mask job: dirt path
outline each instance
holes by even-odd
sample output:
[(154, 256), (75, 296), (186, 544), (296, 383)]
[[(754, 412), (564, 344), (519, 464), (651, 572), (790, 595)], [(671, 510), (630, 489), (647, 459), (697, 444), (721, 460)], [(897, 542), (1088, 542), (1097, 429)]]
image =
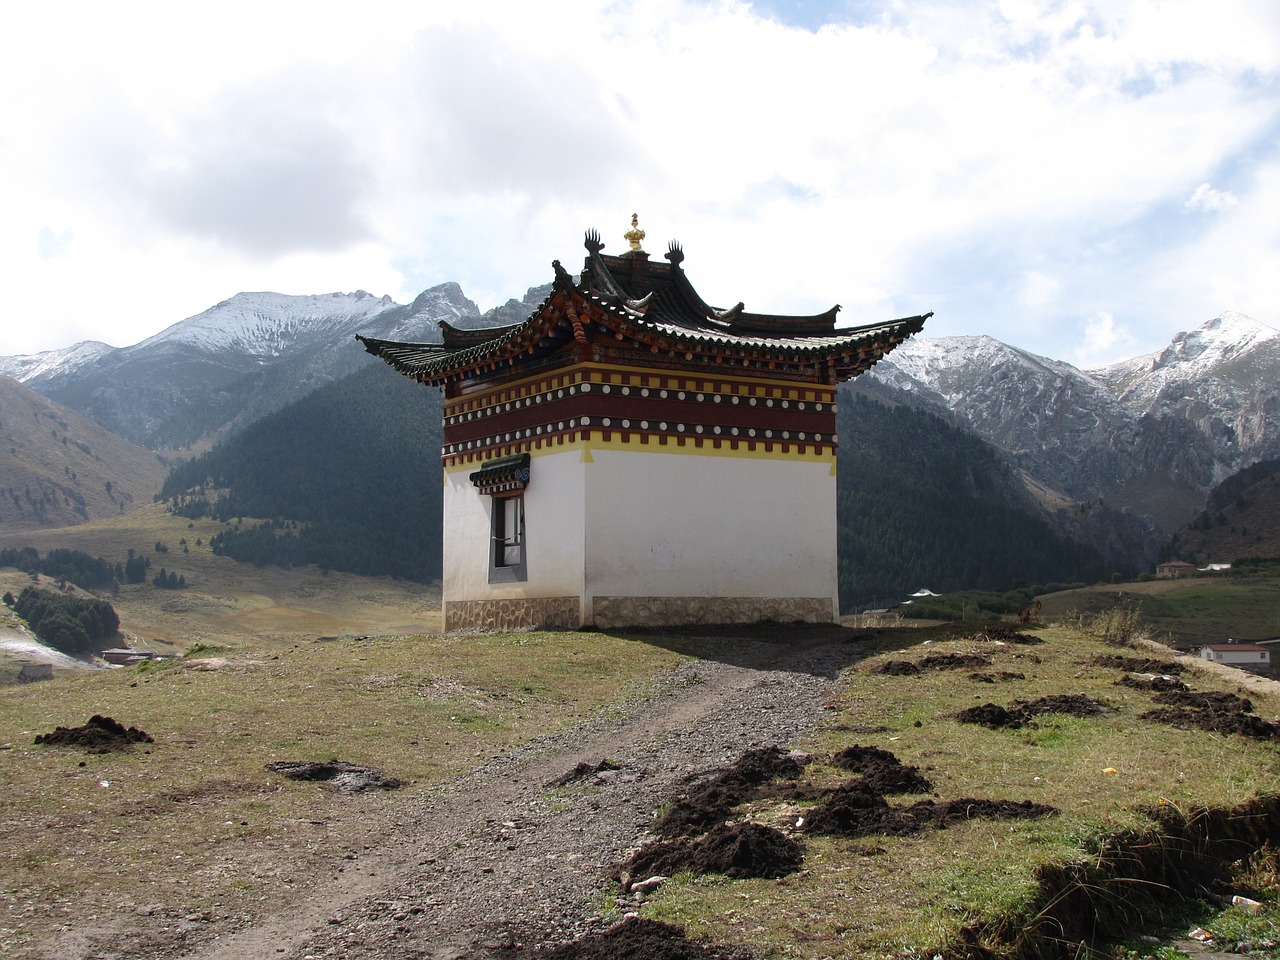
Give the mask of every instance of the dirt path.
[[(603, 875), (638, 845), (657, 808), (684, 778), (735, 760), (746, 748), (794, 743), (822, 717), (822, 699), (842, 669), (857, 658), (857, 645), (834, 629), (782, 642), (735, 638), (717, 640), (722, 656), (685, 664), (662, 679), (654, 692), (576, 729), (491, 761), (386, 825), (385, 839), (346, 862), (341, 872), (315, 882), (305, 902), (205, 942), (183, 955), (194, 960), (248, 960), (252, 958), (380, 958), (384, 960), (452, 960), (510, 955), (511, 949), (565, 941), (618, 919), (604, 917)], [(582, 764), (596, 765), (606, 759), (618, 769), (591, 774), (558, 788), (547, 785)], [(155, 941), (155, 956), (177, 956), (179, 951)]]

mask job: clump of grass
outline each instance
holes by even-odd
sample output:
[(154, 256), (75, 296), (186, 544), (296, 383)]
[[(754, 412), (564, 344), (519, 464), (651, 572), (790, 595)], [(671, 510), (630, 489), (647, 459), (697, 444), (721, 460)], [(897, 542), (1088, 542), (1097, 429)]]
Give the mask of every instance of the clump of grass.
[(1142, 620), (1140, 605), (1118, 606), (1092, 614), (1078, 615), (1075, 626), (1097, 637), (1108, 645), (1130, 647), (1134, 646), (1139, 639), (1150, 639)]

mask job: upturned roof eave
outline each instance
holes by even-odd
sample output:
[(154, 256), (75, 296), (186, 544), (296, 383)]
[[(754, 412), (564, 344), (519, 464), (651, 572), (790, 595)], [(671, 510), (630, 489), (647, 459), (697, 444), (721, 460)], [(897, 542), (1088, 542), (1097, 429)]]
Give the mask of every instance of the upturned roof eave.
[[(612, 320), (602, 325), (616, 335), (648, 343), (659, 341), (659, 348), (706, 354), (745, 355), (753, 359), (808, 366), (823, 362), (841, 369), (867, 368), (919, 330), (932, 313), (835, 331), (830, 334), (787, 338), (785, 343), (773, 338), (733, 333), (696, 332), (665, 323), (653, 323), (597, 295), (571, 291), (583, 307), (599, 307), (598, 320)], [(402, 373), (424, 382), (440, 384), (490, 364), (513, 360), (530, 349), (532, 344), (553, 335), (560, 324), (560, 317), (552, 320), (547, 310), (553, 294), (527, 322), (501, 329), (501, 335), (457, 350), (441, 345), (379, 340), (356, 335), (370, 353), (376, 355)], [(875, 357), (861, 355), (867, 347), (875, 348)], [(860, 354), (855, 362), (850, 365), (848, 354)], [(526, 344), (516, 349), (512, 348), (523, 340)]]

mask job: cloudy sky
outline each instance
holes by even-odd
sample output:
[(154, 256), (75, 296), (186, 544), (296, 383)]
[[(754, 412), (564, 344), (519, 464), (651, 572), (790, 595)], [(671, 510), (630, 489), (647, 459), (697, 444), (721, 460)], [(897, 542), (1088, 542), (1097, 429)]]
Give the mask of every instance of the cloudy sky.
[(583, 230), (597, 227), (614, 253), (635, 211), (655, 257), (680, 239), (691, 279), (710, 302), (765, 312), (815, 312), (840, 302), (842, 325), (935, 311), (926, 335), (982, 334), (1085, 367), (1148, 352), (1229, 308), (1280, 328), (1280, 5), (1270, 0), (1002, 0), (998, 2), (632, 0), (463, 4), (427, 3), (164, 3), (4, 4), (0, 21), (0, 268), (8, 304), (0, 355), (32, 353), (90, 339), (127, 346), (244, 289), (306, 294), (363, 289), (404, 302), (434, 284), (454, 280), (484, 309), (551, 279), (551, 260), (580, 265)]

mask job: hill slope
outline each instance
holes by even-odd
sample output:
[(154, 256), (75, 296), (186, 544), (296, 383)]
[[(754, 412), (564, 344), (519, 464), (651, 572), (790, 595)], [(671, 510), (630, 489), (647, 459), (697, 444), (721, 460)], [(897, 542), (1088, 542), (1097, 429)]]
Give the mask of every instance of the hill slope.
[(441, 577), (441, 423), (439, 394), (403, 377), (392, 375), (379, 363), (330, 384), (224, 440), (206, 454), (177, 467), (165, 482), (162, 493), (176, 508), (194, 517), (209, 512), (223, 520), (252, 516), (277, 522), (272, 526), (232, 525), (220, 535), (216, 546), (229, 557), (256, 563), (315, 563), (327, 569), (428, 581)]
[(134, 442), (150, 448), (184, 449), (203, 439), (244, 426), (306, 395), (312, 390), (375, 362), (351, 344), (355, 333), (393, 340), (439, 341), (438, 323), (444, 320), (463, 328), (524, 318), (545, 293), (545, 288), (530, 289), (524, 297), (482, 314), (456, 283), (444, 283), (423, 292), (408, 306), (362, 292), (293, 297), (274, 293), (240, 293), (133, 346), (117, 349), (94, 343), (33, 356), (0, 358), (0, 371), (20, 378), (32, 388), (88, 416)]
[(1250, 558), (1280, 558), (1280, 458), (1258, 463), (1223, 482), (1211, 492), (1206, 509), (1176, 534), (1163, 552), (1165, 559), (1179, 559), (1203, 565), (1212, 562), (1233, 562)]
[[(256, 562), (316, 562), (334, 569), (428, 580), (441, 577), (440, 395), (377, 365), (328, 386), (220, 443), (211, 453), (175, 470), (164, 485), (164, 494), (176, 508), (196, 514), (206, 509), (225, 520), (243, 516), (279, 520), (275, 527), (227, 531), (217, 544), (231, 556)], [(937, 589), (1004, 588), (1019, 582), (1096, 580), (1119, 570), (1133, 572), (1132, 550), (1103, 551), (1087, 544), (1080, 520), (1062, 524), (1040, 507), (994, 449), (936, 416), (855, 397), (847, 390), (841, 393), (838, 493), (841, 601), (845, 607), (901, 598), (924, 582)]]
[(7, 377), (0, 377), (0, 526), (7, 532), (64, 526), (119, 514), (137, 505), (146, 504), (159, 489), (167, 469), (155, 454), (129, 443), (98, 424)]
[(1189, 333), (1179, 333), (1163, 352), (1088, 371), (1022, 351), (984, 336), (909, 340), (877, 366), (866, 379), (898, 388), (910, 405), (945, 413), (1003, 451), (1034, 480), (1081, 502), (1104, 499), (1113, 506), (1149, 516), (1166, 530), (1176, 529), (1200, 509), (1211, 486), (1250, 463), (1280, 455), (1280, 332), (1240, 314), (1225, 313)]

